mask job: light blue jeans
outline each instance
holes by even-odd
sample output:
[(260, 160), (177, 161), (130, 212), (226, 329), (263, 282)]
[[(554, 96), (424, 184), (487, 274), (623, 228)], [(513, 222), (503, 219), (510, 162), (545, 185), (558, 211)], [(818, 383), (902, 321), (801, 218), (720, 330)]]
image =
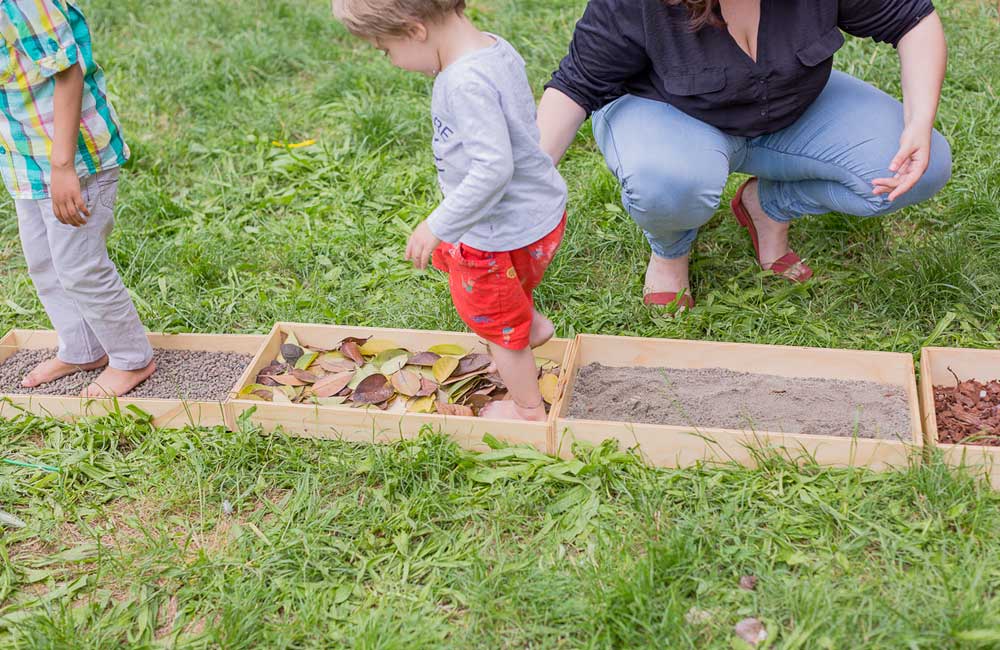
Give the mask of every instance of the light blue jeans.
[(665, 103), (627, 94), (592, 115), (594, 135), (608, 165), (621, 184), (623, 205), (636, 223), (644, 230), (655, 254), (666, 259), (687, 256), (698, 231), (716, 212), (730, 172), (741, 172), (759, 177), (761, 205), (770, 218), (784, 223), (805, 215), (839, 212), (862, 217), (881, 216), (932, 197), (949, 181), (951, 170), (951, 153), (947, 140), (934, 130), (929, 168), (914, 188), (894, 201), (872, 194), (872, 179), (891, 176), (888, 166), (898, 149), (903, 123), (903, 107), (899, 101), (864, 82), (836, 70), (821, 95), (795, 123), (777, 132), (753, 138), (731, 136)]

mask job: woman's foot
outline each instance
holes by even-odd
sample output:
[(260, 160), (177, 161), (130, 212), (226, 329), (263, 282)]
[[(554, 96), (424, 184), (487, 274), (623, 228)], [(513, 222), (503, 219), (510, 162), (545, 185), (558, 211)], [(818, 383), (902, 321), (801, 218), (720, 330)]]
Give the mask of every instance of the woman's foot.
[[(777, 269), (775, 263), (792, 253), (789, 243), (789, 235), (790, 223), (776, 221), (768, 216), (761, 206), (759, 195), (759, 180), (754, 178), (745, 184), (742, 194), (741, 201), (743, 207), (749, 215), (757, 232), (757, 249), (759, 265), (765, 270), (774, 270), (788, 279), (801, 282), (812, 275), (811, 270), (799, 260), (788, 268)], [(778, 266), (786, 266), (779, 263)]]
[(22, 381), (22, 386), (26, 388), (34, 388), (82, 371), (94, 370), (104, 367), (109, 361), (106, 355), (94, 362), (86, 364), (72, 364), (61, 361), (57, 358), (46, 361), (38, 365), (25, 376)]
[(529, 344), (532, 349), (537, 348), (545, 344), (553, 337), (555, 332), (554, 325), (548, 318), (534, 309), (533, 316), (529, 337)]
[(120, 370), (109, 367), (83, 391), (82, 396), (93, 398), (121, 397), (131, 391), (154, 373), (156, 369), (156, 363), (151, 361), (147, 366), (141, 369), (129, 371)]
[(522, 420), (527, 421), (536, 421), (543, 422), (547, 420), (547, 414), (544, 406), (544, 402), (540, 402), (538, 406), (533, 408), (524, 408), (512, 400), (502, 400), (492, 402), (484, 407), (479, 413), (480, 417), (488, 419)]
[(678, 313), (694, 306), (694, 302), (691, 296), (688, 268), (689, 264), (689, 255), (684, 257), (669, 259), (660, 257), (655, 254), (651, 254), (645, 278), (644, 293), (644, 302), (648, 305), (668, 305), (676, 303)]

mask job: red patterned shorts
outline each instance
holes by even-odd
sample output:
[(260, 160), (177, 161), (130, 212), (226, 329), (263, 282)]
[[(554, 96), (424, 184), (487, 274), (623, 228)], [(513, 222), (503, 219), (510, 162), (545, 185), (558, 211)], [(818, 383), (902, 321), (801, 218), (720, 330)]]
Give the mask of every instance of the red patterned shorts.
[(562, 241), (567, 219), (565, 213), (562, 220), (552, 232), (534, 243), (516, 250), (503, 252), (486, 252), (461, 244), (456, 245), (443, 243), (433, 252), (433, 266), (449, 275), (450, 292), (458, 314), (473, 332), (488, 341), (507, 349), (519, 350), (528, 348), (534, 309), (532, 292), (540, 283)]

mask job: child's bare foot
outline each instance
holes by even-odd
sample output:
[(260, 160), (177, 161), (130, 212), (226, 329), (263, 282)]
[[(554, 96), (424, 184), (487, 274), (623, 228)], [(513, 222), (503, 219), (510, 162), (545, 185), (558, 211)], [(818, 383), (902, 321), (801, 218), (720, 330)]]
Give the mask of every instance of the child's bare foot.
[(547, 415), (543, 402), (533, 408), (525, 408), (519, 405), (514, 400), (502, 400), (492, 402), (483, 408), (479, 413), (480, 417), (490, 419), (524, 420), (529, 421), (546, 421)]
[(156, 369), (155, 362), (151, 361), (145, 368), (132, 371), (118, 370), (110, 367), (104, 370), (99, 377), (83, 391), (82, 396), (94, 398), (115, 397), (120, 397), (128, 393), (154, 373)]
[(548, 342), (555, 334), (554, 324), (545, 316), (535, 309), (533, 316), (529, 337), (529, 346), (534, 349), (541, 346)]
[(78, 372), (98, 369), (108, 364), (108, 358), (106, 355), (94, 362), (86, 364), (72, 364), (61, 361), (57, 358), (46, 361), (38, 365), (25, 376), (22, 381), (22, 386), (26, 388), (34, 388)]

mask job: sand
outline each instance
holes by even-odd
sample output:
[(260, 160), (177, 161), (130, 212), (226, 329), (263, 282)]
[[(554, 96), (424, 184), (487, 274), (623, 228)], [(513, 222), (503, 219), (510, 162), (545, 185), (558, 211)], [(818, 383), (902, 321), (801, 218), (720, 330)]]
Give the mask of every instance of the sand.
[(870, 382), (807, 378), (787, 378), (770, 375), (737, 372), (718, 368), (685, 370), (668, 368), (616, 368), (594, 363), (580, 369), (574, 388), (568, 417), (580, 419), (821, 435), (912, 441), (910, 412), (904, 388)]

